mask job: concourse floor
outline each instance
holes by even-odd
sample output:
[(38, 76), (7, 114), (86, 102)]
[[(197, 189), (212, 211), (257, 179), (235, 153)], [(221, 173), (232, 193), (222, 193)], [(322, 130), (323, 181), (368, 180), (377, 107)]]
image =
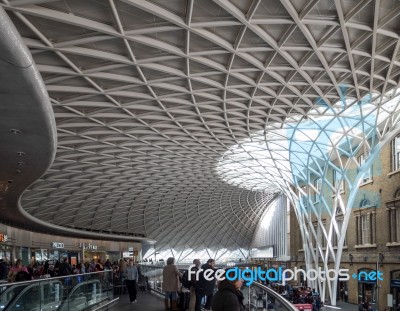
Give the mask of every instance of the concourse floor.
[[(133, 304), (130, 303), (128, 294), (124, 294), (115, 296), (115, 297), (119, 297), (119, 302), (108, 310), (113, 311), (164, 311), (164, 303), (163, 299), (160, 295), (151, 293), (146, 293), (139, 291), (137, 297), (137, 303)], [(344, 302), (338, 301), (337, 306), (331, 306), (327, 305), (320, 310), (322, 311), (358, 311), (358, 305)], [(375, 307), (372, 308), (375, 310)]]
[(163, 298), (159, 295), (151, 293), (146, 293), (138, 291), (137, 299), (137, 303), (133, 304), (129, 303), (129, 295), (125, 294), (114, 296), (119, 298), (119, 302), (108, 310), (112, 311), (152, 311), (164, 311), (164, 303)]
[[(327, 305), (321, 310), (328, 311), (336, 311), (340, 310), (345, 311), (358, 311), (359, 309), (357, 304), (346, 303), (341, 301), (337, 301), (337, 306), (331, 306)], [(373, 306), (373, 310), (375, 310), (375, 306)]]

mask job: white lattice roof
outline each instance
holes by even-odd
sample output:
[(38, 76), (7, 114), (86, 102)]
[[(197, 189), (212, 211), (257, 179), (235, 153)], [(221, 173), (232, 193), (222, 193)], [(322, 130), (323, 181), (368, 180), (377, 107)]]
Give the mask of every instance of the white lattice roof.
[(255, 228), (274, 193), (248, 190), (225, 183), (216, 171), (220, 159), (232, 147), (250, 139), (254, 133), (300, 119), (322, 102), (329, 106), (344, 97), (360, 99), (368, 93), (383, 94), (398, 86), (400, 71), (399, 46), (400, 2), (393, 0), (360, 1), (356, 0), (231, 0), (106, 1), (72, 0), (3, 0), (2, 5), (12, 19), (31, 52), (46, 85), (55, 113), (58, 135), (58, 148), (56, 158), (50, 170), (23, 195), (22, 206), (27, 212), (45, 221), (64, 226), (94, 230), (143, 234), (157, 241), (158, 248), (182, 249), (221, 248), (232, 249), (249, 247)]

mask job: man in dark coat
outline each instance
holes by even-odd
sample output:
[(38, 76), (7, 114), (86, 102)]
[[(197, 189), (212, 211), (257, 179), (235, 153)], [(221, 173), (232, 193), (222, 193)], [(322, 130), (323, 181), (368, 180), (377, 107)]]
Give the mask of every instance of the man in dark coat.
[[(199, 279), (196, 283), (196, 304), (195, 311), (201, 311), (201, 302), (204, 296), (206, 296), (205, 310), (210, 310), (215, 287), (216, 283), (216, 280), (214, 276), (216, 270), (215, 267), (215, 259), (209, 259), (206, 264), (201, 267), (202, 271), (199, 274)], [(207, 280), (204, 275), (205, 272), (207, 277), (212, 280)], [(207, 270), (211, 270), (213, 272), (206, 272)]]
[(59, 272), (59, 276), (64, 276), (71, 275), (72, 273), (72, 268), (68, 262), (68, 258), (64, 258), (63, 261), (64, 262), (60, 264)]
[(239, 280), (230, 281), (226, 279), (219, 282), (218, 287), (218, 291), (215, 295), (212, 302), (212, 311), (245, 311), (245, 307), (243, 303), (244, 299), (243, 295), (240, 289), (243, 281)]

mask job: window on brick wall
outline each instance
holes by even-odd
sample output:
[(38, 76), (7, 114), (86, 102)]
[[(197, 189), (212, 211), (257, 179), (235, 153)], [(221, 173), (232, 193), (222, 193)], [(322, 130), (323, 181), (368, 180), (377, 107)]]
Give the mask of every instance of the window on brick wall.
[(357, 238), (357, 245), (370, 245), (376, 243), (376, 233), (375, 235), (376, 227), (376, 215), (375, 210), (376, 206), (372, 206), (368, 199), (364, 198), (360, 203), (360, 208), (355, 212), (356, 220), (356, 224), (357, 232), (356, 230)]
[(307, 188), (306, 186), (302, 186), (302, 188), (301, 186), (302, 192), (300, 192), (300, 194), (301, 200), (305, 210), (309, 209), (308, 208), (308, 199)]
[[(370, 166), (364, 176), (362, 182), (364, 183), (368, 182), (372, 180), (372, 166)], [(369, 155), (369, 153), (362, 153), (358, 158), (358, 162), (360, 166), (364, 164)]]
[(395, 171), (400, 170), (400, 135), (399, 133), (391, 142), (391, 167), (392, 171)]
[(369, 245), (374, 244), (376, 243), (375, 238), (375, 229), (376, 225), (375, 223), (376, 219), (375, 212), (371, 212), (362, 214), (356, 216), (356, 224), (357, 232), (356, 230), (357, 238), (357, 245)]
[(363, 245), (366, 244), (371, 244), (371, 239), (370, 232), (371, 234), (370, 221), (370, 214), (365, 214), (367, 215), (361, 215), (361, 239), (359, 244)]
[[(314, 230), (317, 235), (317, 239), (315, 239), (315, 238), (311, 231), (310, 232), (311, 236), (312, 234), (312, 242), (314, 247), (316, 247), (318, 242), (322, 249), (326, 247), (326, 242), (324, 236), (324, 235), (321, 229), (320, 230), (318, 233), (318, 222), (314, 222), (313, 225)], [(323, 225), (325, 226), (325, 224), (323, 221)]]
[(389, 242), (394, 243), (400, 243), (400, 189), (398, 189), (395, 194), (394, 200), (388, 203), (387, 202), (388, 217), (388, 221), (389, 227), (388, 225), (389, 233)]
[(390, 242), (395, 243), (400, 243), (400, 207), (396, 207), (398, 208), (393, 208), (389, 210), (389, 230)]
[(337, 193), (341, 193), (344, 192), (344, 181), (341, 174), (335, 170), (333, 170), (333, 183), (336, 190), (337, 188)]
[(314, 186), (316, 190), (315, 194), (314, 195), (314, 203), (319, 203), (320, 201), (320, 197), (322, 186), (322, 179), (320, 178), (318, 178), (314, 180)]
[[(340, 234), (343, 224), (343, 216), (341, 216), (336, 218), (336, 221), (339, 233)], [(333, 234), (332, 235), (332, 246), (337, 247), (339, 241), (338, 236), (334, 230)], [(345, 237), (343, 246), (347, 246), (347, 240), (345, 235)]]

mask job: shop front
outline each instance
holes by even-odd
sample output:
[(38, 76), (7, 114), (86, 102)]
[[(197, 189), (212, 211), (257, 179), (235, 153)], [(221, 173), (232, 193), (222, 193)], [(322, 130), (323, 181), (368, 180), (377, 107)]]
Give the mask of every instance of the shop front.
[(129, 246), (128, 249), (129, 250), (124, 250), (122, 253), (122, 258), (127, 259), (133, 259), (135, 263), (136, 262), (140, 262), (141, 260), (139, 249), (141, 248), (137, 245), (133, 246)]
[(106, 259), (109, 259), (111, 263), (119, 262), (119, 259), (123, 258), (121, 256), (121, 252), (119, 251), (107, 251), (106, 254)]
[(397, 308), (397, 306), (400, 306), (400, 270), (395, 270), (390, 273), (390, 293), (392, 294), (393, 300), (393, 305), (395, 310), (399, 310), (395, 308)]
[(106, 253), (104, 246), (100, 246), (96, 244), (90, 243), (79, 243), (79, 247), (80, 247), (82, 253), (82, 257), (85, 263), (86, 262), (90, 262), (94, 259), (97, 263), (99, 260), (103, 263), (105, 262), (107, 258)]
[(376, 271), (368, 268), (363, 268), (358, 270), (359, 280), (358, 278), (358, 283), (359, 303), (365, 302), (374, 303), (376, 302), (377, 294), (377, 287), (376, 280), (369, 280), (366, 276), (371, 272)]
[[(71, 265), (75, 265), (79, 262), (80, 256), (77, 246), (74, 250), (74, 247), (66, 245), (62, 242), (56, 241), (50, 242), (50, 247), (48, 250), (44, 249), (36, 249), (35, 252), (36, 258), (42, 258), (42, 262), (44, 258), (48, 258), (45, 260), (50, 260), (54, 262), (58, 261), (62, 262), (64, 258), (68, 258), (68, 260)], [(46, 250), (48, 255), (46, 257)]]
[(1, 233), (0, 234), (0, 259), (1, 259), (5, 262), (10, 262), (11, 260), (11, 247), (12, 246), (8, 245), (9, 239), (7, 234)]

